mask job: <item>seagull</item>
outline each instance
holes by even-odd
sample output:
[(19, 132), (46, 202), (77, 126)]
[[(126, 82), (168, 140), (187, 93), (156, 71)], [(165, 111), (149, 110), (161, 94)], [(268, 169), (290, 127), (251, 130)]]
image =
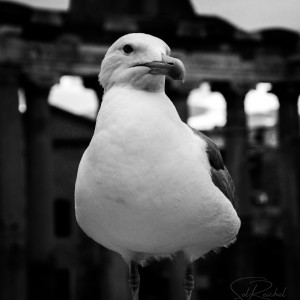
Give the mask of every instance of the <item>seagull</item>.
[(109, 48), (102, 62), (98, 80), (104, 89), (103, 100), (97, 118), (93, 137), (80, 162), (75, 187), (75, 204), (76, 218), (79, 225), (90, 238), (107, 248), (120, 254), (129, 268), (129, 283), (133, 300), (138, 300), (140, 278), (139, 267), (163, 258), (171, 258), (179, 252), (183, 253), (186, 260), (186, 270), (183, 283), (186, 300), (190, 300), (194, 284), (193, 269), (193, 262), (211, 251), (216, 251), (222, 247), (227, 247), (235, 241), (240, 227), (240, 220), (236, 211), (233, 182), (216, 145), (205, 135), (182, 122), (172, 102), (165, 93), (165, 77), (183, 81), (186, 73), (183, 63), (178, 59), (170, 56), (170, 49), (166, 43), (157, 37), (141, 33), (132, 33), (121, 37)]

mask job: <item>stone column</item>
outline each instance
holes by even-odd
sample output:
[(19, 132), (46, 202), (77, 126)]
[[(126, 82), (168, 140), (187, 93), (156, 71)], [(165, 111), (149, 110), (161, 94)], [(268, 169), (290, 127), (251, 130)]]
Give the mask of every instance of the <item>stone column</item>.
[(177, 82), (166, 80), (166, 85), (165, 90), (168, 97), (170, 98), (174, 105), (182, 121), (186, 123), (188, 118), (188, 115), (187, 100), (190, 90), (189, 90), (184, 86), (183, 86), (181, 82)]
[(290, 300), (295, 300), (300, 298), (299, 281), (300, 283), (300, 199), (300, 161), (299, 157), (300, 149), (299, 126), (299, 119), (297, 105), (300, 92), (300, 83), (283, 83), (279, 84), (274, 84), (272, 92), (278, 97), (280, 103), (279, 116), (279, 132), (280, 148), (279, 161), (281, 172), (281, 193), (283, 213), (284, 233), (285, 259), (286, 280), (288, 296)]
[(279, 134), (280, 144), (282, 145), (289, 140), (296, 138), (299, 138), (299, 127), (298, 104), (298, 100), (300, 92), (300, 86), (299, 88), (300, 83), (296, 84), (297, 83), (278, 83), (273, 85), (271, 92), (277, 96), (280, 104), (279, 115)]
[(237, 200), (238, 201), (239, 213), (246, 216), (250, 214), (250, 209), (247, 172), (248, 174), (247, 161), (247, 143), (248, 135), (246, 123), (246, 116), (244, 108), (244, 100), (247, 93), (251, 87), (250, 85), (240, 85), (223, 82), (212, 82), (211, 87), (212, 91), (218, 91), (222, 93), (227, 103), (227, 121), (225, 127), (226, 140), (225, 161), (227, 167), (235, 183)]
[(98, 80), (98, 76), (96, 75), (92, 76), (87, 76), (83, 77), (83, 83), (85, 87), (90, 89), (94, 90), (97, 96), (98, 100), (98, 111), (100, 107), (102, 102), (103, 92), (104, 92), (102, 87), (101, 87), (99, 82)]
[(26, 98), (27, 108), (25, 116), (25, 126), (27, 147), (26, 151), (27, 159), (27, 193), (28, 231), (27, 237), (28, 249), (29, 271), (29, 299), (36, 300), (41, 298), (50, 300), (55, 298), (54, 291), (54, 245), (53, 186), (52, 142), (50, 132), (50, 115), (48, 101), (48, 96), (50, 88), (54, 84), (54, 80), (43, 78), (43, 74), (40, 74), (34, 78), (26, 78), (23, 83)]
[(11, 65), (0, 65), (0, 165), (0, 263), (0, 298), (4, 300), (17, 300), (26, 299), (26, 275), (25, 252), (25, 210), (23, 154), (23, 143), (21, 127), (21, 115), (18, 110), (18, 81), (19, 73), (18, 69)]

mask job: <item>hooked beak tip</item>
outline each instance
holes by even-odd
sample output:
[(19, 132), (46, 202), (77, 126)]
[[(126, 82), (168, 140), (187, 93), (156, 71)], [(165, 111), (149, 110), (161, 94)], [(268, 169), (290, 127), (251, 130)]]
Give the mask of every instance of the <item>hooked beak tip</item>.
[(186, 71), (184, 65), (181, 60), (173, 57), (167, 56), (169, 55), (162, 54), (162, 61), (171, 67), (168, 69), (170, 70), (169, 74), (166, 74), (170, 77), (175, 80), (179, 80), (183, 82), (181, 83), (184, 83), (186, 75)]
[(162, 60), (160, 61), (154, 61), (147, 63), (141, 65), (146, 66), (150, 69), (149, 72), (150, 74), (155, 75), (164, 75), (169, 77), (174, 80), (179, 80), (183, 82), (184, 83), (186, 72), (184, 65), (180, 59), (179, 61), (179, 59), (162, 54)]

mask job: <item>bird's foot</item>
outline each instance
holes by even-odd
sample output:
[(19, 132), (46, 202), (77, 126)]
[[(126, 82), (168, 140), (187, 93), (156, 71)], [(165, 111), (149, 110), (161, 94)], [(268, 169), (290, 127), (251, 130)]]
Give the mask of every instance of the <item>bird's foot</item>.
[(129, 267), (129, 284), (132, 294), (132, 299), (135, 300), (139, 300), (139, 290), (140, 278), (138, 270), (138, 264), (133, 261), (131, 261)]
[(185, 298), (185, 300), (191, 300), (191, 297), (192, 293), (188, 293), (190, 294), (186, 293)]
[(139, 300), (139, 289), (138, 289), (134, 291), (132, 291), (132, 300)]
[(192, 263), (193, 262), (188, 262), (186, 269), (185, 275), (183, 283), (183, 285), (186, 297), (185, 296), (185, 300), (191, 300), (191, 297), (194, 286), (193, 266)]

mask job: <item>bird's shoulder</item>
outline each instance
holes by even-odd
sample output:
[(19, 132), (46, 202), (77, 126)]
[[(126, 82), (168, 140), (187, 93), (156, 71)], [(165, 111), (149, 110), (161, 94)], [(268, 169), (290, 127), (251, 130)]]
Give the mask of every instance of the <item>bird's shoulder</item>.
[(195, 134), (206, 142), (206, 151), (211, 168), (211, 174), (212, 180), (215, 186), (231, 201), (232, 205), (236, 208), (235, 189), (233, 181), (225, 165), (221, 154), (219, 149), (215, 143), (203, 133), (193, 128), (191, 128)]

